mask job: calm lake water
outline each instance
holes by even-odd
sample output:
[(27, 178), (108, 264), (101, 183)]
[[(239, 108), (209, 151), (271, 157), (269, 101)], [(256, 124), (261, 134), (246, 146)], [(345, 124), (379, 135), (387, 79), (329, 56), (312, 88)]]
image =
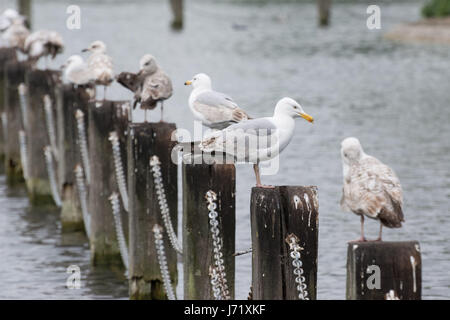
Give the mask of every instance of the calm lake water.
[[(381, 2), (382, 28), (379, 32), (366, 29), (366, 9), (369, 2), (335, 4), (332, 13), (332, 26), (327, 29), (316, 28), (316, 3), (296, 3), (272, 4), (260, 1), (187, 1), (185, 13), (185, 27), (182, 32), (173, 32), (169, 27), (171, 16), (168, 1), (102, 1), (100, 5), (86, 1), (78, 1), (82, 11), (81, 30), (67, 30), (66, 23), (68, 1), (40, 1), (34, 5), (33, 28), (49, 28), (61, 32), (66, 42), (66, 52), (55, 60), (54, 67), (58, 66), (71, 54), (78, 53), (93, 40), (102, 39), (108, 46), (108, 51), (114, 59), (116, 71), (137, 71), (140, 56), (148, 52), (154, 55), (173, 80), (174, 96), (165, 104), (166, 120), (176, 122), (179, 127), (193, 130), (193, 118), (186, 105), (190, 90), (182, 84), (196, 73), (205, 72), (212, 77), (215, 89), (229, 94), (254, 117), (270, 115), (278, 98), (289, 96), (299, 101), (307, 112), (315, 117), (314, 125), (298, 120), (294, 139), (281, 156), (280, 171), (276, 176), (263, 176), (264, 183), (282, 185), (316, 185), (319, 189), (320, 220), (318, 299), (345, 299), (346, 255), (347, 241), (359, 237), (359, 218), (353, 214), (341, 212), (339, 206), (342, 184), (342, 171), (339, 151), (341, 139), (350, 136), (358, 137), (366, 151), (394, 168), (403, 185), (405, 202), (404, 209), (406, 221), (403, 228), (384, 231), (384, 240), (418, 240), (421, 245), (423, 264), (423, 295), (425, 299), (450, 299), (450, 215), (449, 211), (450, 189), (449, 155), (450, 151), (450, 71), (449, 46), (398, 44), (383, 39), (382, 34), (400, 22), (418, 20), (421, 1)], [(112, 299), (128, 297), (127, 281), (121, 272), (90, 268), (88, 248), (71, 237), (61, 236), (58, 212), (30, 210), (24, 189), (12, 190), (5, 186), (5, 178), (0, 176), (0, 299), (54, 299)], [(249, 210), (250, 188), (255, 184), (251, 166), (243, 165), (237, 167), (237, 250), (246, 249), (251, 246)], [(246, 298), (251, 280), (251, 256), (237, 257), (236, 270), (236, 298)], [(76, 264), (80, 267), (82, 277), (81, 290), (69, 290), (65, 287), (67, 266)], [(112, 99), (131, 99), (130, 93), (114, 84), (107, 94)], [(368, 238), (376, 238), (379, 222), (368, 221), (366, 225)], [(150, 113), (154, 120), (159, 120), (159, 113)], [(181, 283), (176, 290), (182, 298)], [(9, 1), (1, 1), (3, 11)]]

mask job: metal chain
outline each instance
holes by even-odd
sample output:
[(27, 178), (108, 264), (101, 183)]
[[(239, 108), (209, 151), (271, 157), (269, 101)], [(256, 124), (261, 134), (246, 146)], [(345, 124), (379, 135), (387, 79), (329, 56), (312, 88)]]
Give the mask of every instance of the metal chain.
[(110, 132), (109, 139), (112, 145), (113, 157), (115, 168), (116, 178), (118, 186), (124, 208), (128, 213), (128, 197), (126, 181), (122, 161), (120, 149), (120, 144), (117, 133), (114, 131)]
[(55, 171), (53, 163), (53, 158), (50, 146), (46, 146), (45, 148), (44, 146), (44, 153), (49, 180), (53, 199), (58, 208), (62, 206), (61, 198), (59, 193), (57, 184), (56, 179)]
[(217, 300), (223, 300), (222, 291), (222, 290), (219, 279), (219, 275), (216, 268), (212, 266), (210, 266), (209, 271), (210, 278), (211, 278), (210, 282), (212, 287), (213, 295), (216, 301)]
[(77, 186), (82, 212), (85, 229), (87, 235), (90, 240), (90, 215), (87, 208), (87, 196), (86, 187), (84, 181), (84, 172), (82, 166), (78, 163), (75, 168), (75, 174)]
[(51, 151), (53, 154), (56, 161), (58, 161), (58, 155), (56, 137), (55, 123), (54, 120), (52, 108), (52, 103), (51, 99), (49, 95), (45, 95), (43, 99), (44, 103), (44, 107), (46, 123), (47, 127), (48, 135), (51, 147)]
[(25, 180), (29, 179), (28, 164), (27, 148), (26, 139), (26, 135), (24, 131), (25, 130), (19, 130), (19, 140), (20, 156), (23, 174)]
[(7, 123), (8, 125), (7, 116), (6, 112), (2, 112), (0, 115), (1, 119), (3, 132), (4, 139), (5, 141), (8, 134)]
[(161, 213), (166, 230), (168, 234), (169, 240), (173, 248), (180, 254), (182, 254), (182, 247), (179, 245), (177, 236), (174, 230), (173, 225), (171, 221), (169, 208), (168, 206), (164, 188), (159, 158), (156, 155), (151, 157), (150, 161), (151, 171), (153, 172), (154, 182), (159, 203)]
[(28, 126), (27, 116), (28, 108), (28, 102), (27, 87), (24, 83), (20, 83), (18, 87), (19, 97), (19, 102), (21, 111), (23, 128), (26, 130)]
[(128, 248), (126, 243), (125, 236), (123, 230), (121, 215), (120, 208), (119, 195), (114, 191), (109, 198), (110, 202), (111, 202), (113, 215), (115, 223), (116, 233), (120, 252), (124, 266), (128, 271), (129, 265), (128, 252)]
[(155, 245), (157, 252), (158, 260), (163, 281), (164, 288), (166, 293), (169, 300), (176, 300), (176, 296), (173, 290), (171, 283), (165, 252), (163, 240), (163, 228), (157, 224), (154, 224), (153, 230), (155, 241)]
[(215, 267), (217, 270), (219, 283), (221, 290), (222, 299), (229, 300), (230, 296), (226, 278), (226, 275), (224, 263), (222, 250), (223, 242), (221, 235), (220, 237), (219, 223), (217, 219), (218, 217), (218, 213), (216, 210), (217, 206), (215, 202), (217, 200), (217, 196), (215, 192), (210, 189), (206, 194), (206, 199), (208, 203), (207, 207), (209, 211), (209, 223), (211, 227), (210, 230), (212, 236), (213, 244), (213, 255), (215, 262)]
[(80, 148), (80, 152), (83, 164), (85, 174), (88, 186), (90, 183), (90, 169), (88, 151), (87, 141), (85, 128), (84, 117), (84, 113), (79, 109), (78, 108), (75, 114), (75, 115), (77, 122), (78, 136), (78, 140)]
[(290, 249), (290, 256), (292, 259), (292, 264), (294, 267), (293, 273), (295, 277), (295, 282), (297, 285), (298, 296), (300, 300), (309, 300), (307, 286), (305, 282), (305, 278), (303, 275), (304, 271), (302, 267), (301, 255), (300, 253), (303, 249), (299, 244), (299, 239), (293, 234), (289, 234), (285, 240), (288, 244)]

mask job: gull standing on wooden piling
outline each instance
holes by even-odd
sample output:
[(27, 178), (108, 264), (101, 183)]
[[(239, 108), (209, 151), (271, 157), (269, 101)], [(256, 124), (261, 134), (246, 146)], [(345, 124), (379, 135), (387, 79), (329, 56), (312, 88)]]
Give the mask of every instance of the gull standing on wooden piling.
[(64, 46), (63, 40), (60, 34), (54, 31), (46, 30), (39, 30), (34, 32), (27, 37), (25, 41), (25, 51), (28, 56), (28, 60), (32, 62), (34, 66), (41, 57), (46, 57), (46, 65), (47, 63), (47, 57), (50, 56), (53, 60), (57, 54), (63, 52)]
[(199, 147), (205, 152), (215, 152), (222, 153), (233, 156), (235, 162), (246, 162), (253, 163), (256, 179), (256, 187), (270, 187), (261, 184), (259, 169), (259, 163), (274, 158), (288, 146), (294, 134), (295, 124), (295, 118), (300, 117), (312, 123), (314, 118), (306, 114), (300, 104), (293, 99), (285, 97), (277, 103), (272, 117), (257, 118), (244, 121), (234, 124), (220, 131), (216, 131), (204, 137)]
[(106, 45), (101, 41), (97, 40), (97, 41), (92, 42), (88, 48), (82, 50), (82, 52), (92, 52), (87, 61), (88, 68), (90, 69), (93, 74), (95, 80), (95, 84), (104, 86), (104, 100), (106, 97), (106, 91), (107, 87), (112, 83), (114, 79), (113, 66), (112, 58), (106, 54)]
[(11, 9), (7, 9), (0, 17), (0, 30), (2, 33), (2, 39), (5, 45), (9, 47), (15, 48), (23, 52), (25, 51), (25, 41), (30, 33), (26, 25), (26, 19), (22, 16), (18, 14), (15, 10)]
[(402, 208), (403, 198), (402, 189), (398, 178), (392, 169), (374, 157), (366, 154), (363, 150), (359, 140), (353, 137), (343, 139), (341, 146), (341, 154), (343, 166), (343, 194), (341, 200), (341, 208), (345, 211), (351, 211), (361, 217), (361, 237), (358, 241), (366, 241), (364, 234), (364, 216), (381, 221), (380, 222), (379, 238), (377, 240), (381, 241), (382, 233), (382, 227), (397, 228), (401, 227), (401, 223), (404, 219)]
[(84, 88), (90, 99), (95, 99), (95, 81), (94, 76), (92, 72), (88, 67), (81, 56), (77, 55), (71, 55), (61, 67), (63, 71), (63, 80), (76, 86)]
[(223, 129), (234, 123), (250, 119), (249, 118), (248, 114), (235, 103), (232, 98), (222, 93), (213, 90), (210, 77), (203, 73), (201, 73), (194, 76), (192, 80), (186, 81), (184, 85), (192, 85), (193, 89), (189, 98), (189, 106), (196, 119), (202, 121), (203, 125), (213, 129)]

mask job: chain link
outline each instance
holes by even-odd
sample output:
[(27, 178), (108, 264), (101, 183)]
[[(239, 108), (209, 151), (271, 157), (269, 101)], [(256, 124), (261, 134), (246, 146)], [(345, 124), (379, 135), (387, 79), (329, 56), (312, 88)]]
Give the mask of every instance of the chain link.
[(28, 110), (28, 102), (27, 87), (24, 83), (20, 83), (18, 87), (19, 99), (19, 103), (21, 111), (22, 119), (22, 123), (24, 130), (26, 130), (28, 126), (27, 114)]
[(19, 142), (20, 156), (23, 174), (25, 180), (29, 179), (28, 164), (27, 146), (26, 141), (26, 135), (24, 130), (19, 130)]
[(129, 211), (128, 202), (129, 204), (127, 189), (126, 180), (123, 167), (120, 148), (120, 142), (117, 133), (114, 131), (110, 132), (109, 139), (112, 145), (113, 157), (115, 168), (116, 178), (120, 194), (124, 208), (127, 212)]
[(58, 187), (56, 179), (55, 171), (53, 163), (53, 158), (50, 146), (46, 146), (45, 148), (44, 146), (44, 153), (46, 164), (49, 179), (52, 196), (54, 201), (57, 206), (57, 207), (61, 207), (62, 204), (60, 195), (58, 189)]
[(292, 264), (294, 267), (293, 273), (295, 277), (295, 281), (299, 299), (302, 300), (309, 300), (307, 286), (305, 282), (304, 271), (302, 265), (301, 256), (300, 252), (304, 249), (299, 245), (299, 240), (293, 233), (287, 236), (285, 241), (288, 243), (290, 250), (289, 254), (292, 259)]
[(58, 161), (58, 154), (56, 138), (56, 134), (55, 125), (52, 108), (52, 103), (51, 99), (49, 95), (45, 95), (43, 99), (44, 103), (44, 107), (46, 123), (47, 127), (48, 135), (51, 147), (51, 151), (56, 161)]
[(87, 141), (85, 128), (84, 117), (84, 113), (79, 109), (78, 109), (75, 114), (76, 119), (77, 123), (78, 135), (78, 141), (80, 148), (80, 152), (83, 164), (85, 174), (88, 186), (90, 183), (90, 166), (89, 161)]
[(156, 155), (151, 157), (150, 161), (151, 171), (153, 172), (154, 182), (159, 203), (161, 213), (165, 227), (169, 237), (169, 240), (173, 248), (180, 254), (182, 254), (182, 248), (179, 244), (177, 236), (174, 230), (173, 225), (171, 221), (169, 208), (168, 206), (164, 188), (159, 158)]
[(90, 240), (90, 215), (88, 211), (87, 204), (87, 195), (86, 188), (84, 180), (84, 172), (82, 166), (78, 163), (75, 168), (75, 174), (77, 186), (83, 218), (86, 234)]
[(123, 230), (121, 214), (120, 209), (119, 195), (114, 191), (109, 198), (112, 208), (113, 215), (115, 223), (116, 233), (120, 252), (124, 266), (128, 271), (129, 265), (128, 252), (128, 248), (126, 243), (125, 236)]
[(216, 272), (218, 277), (218, 284), (221, 290), (221, 299), (225, 300), (229, 300), (230, 296), (226, 278), (226, 275), (224, 263), (222, 250), (223, 242), (221, 235), (220, 237), (219, 223), (217, 219), (218, 217), (218, 213), (216, 210), (217, 206), (215, 202), (217, 200), (217, 196), (215, 192), (210, 190), (206, 193), (207, 207), (209, 211), (208, 217), (209, 216), (210, 231), (212, 236), (213, 244), (213, 254)]
[(8, 122), (7, 117), (7, 113), (5, 112), (3, 112), (0, 114), (2, 126), (4, 139), (5, 141), (8, 134), (8, 131), (7, 126)]
[(166, 293), (169, 300), (176, 300), (176, 296), (172, 287), (168, 268), (163, 239), (163, 228), (157, 224), (154, 224), (153, 230), (155, 241), (155, 245), (157, 252), (158, 260), (163, 281), (164, 288)]

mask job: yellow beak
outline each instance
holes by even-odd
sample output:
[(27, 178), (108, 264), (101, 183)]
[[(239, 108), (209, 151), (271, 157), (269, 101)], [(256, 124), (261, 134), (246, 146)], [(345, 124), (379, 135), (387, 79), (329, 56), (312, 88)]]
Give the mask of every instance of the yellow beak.
[(192, 81), (190, 80), (188, 81), (187, 81), (183, 84), (187, 85), (191, 85), (192, 83)]
[(300, 116), (304, 119), (312, 123), (314, 122), (314, 121), (313, 117), (305, 113), (299, 113)]

